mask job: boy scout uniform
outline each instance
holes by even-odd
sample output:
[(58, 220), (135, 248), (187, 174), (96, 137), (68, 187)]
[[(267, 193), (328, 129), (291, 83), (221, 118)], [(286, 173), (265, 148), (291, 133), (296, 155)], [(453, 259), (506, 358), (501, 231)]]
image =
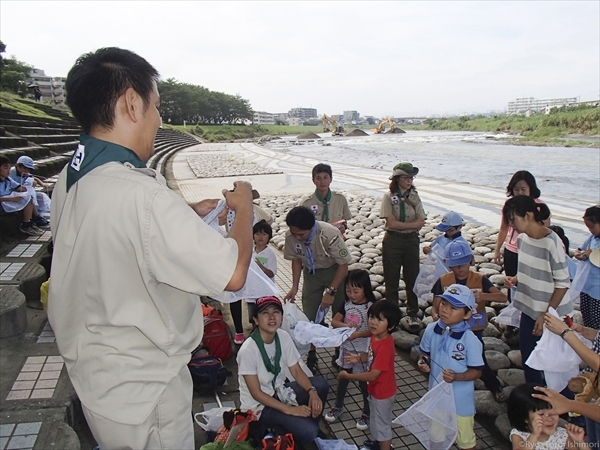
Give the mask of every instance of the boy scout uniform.
[[(413, 291), (414, 284), (419, 271), (419, 251), (420, 237), (417, 229), (396, 230), (388, 229), (386, 223), (386, 231), (383, 242), (382, 257), (387, 300), (398, 301), (398, 290), (401, 268), (403, 268), (403, 278), (406, 284), (407, 300), (407, 315), (415, 317), (418, 311), (418, 300)], [(426, 217), (421, 200), (416, 190), (411, 188), (407, 200), (404, 200), (405, 212), (405, 222), (411, 222), (418, 219), (425, 219)], [(400, 204), (402, 200), (396, 193), (386, 192), (383, 197), (380, 214), (380, 219), (392, 216), (400, 222)]]
[[(341, 220), (348, 220), (352, 218), (347, 201), (344, 195), (331, 191), (332, 195), (329, 204), (329, 223), (335, 222)], [(305, 206), (313, 212), (317, 221), (321, 221), (323, 220), (322, 216), (325, 204), (319, 200), (314, 193), (300, 202), (300, 206)]]
[[(284, 259), (289, 260), (300, 259), (304, 268), (303, 273), (302, 301), (303, 311), (311, 321), (315, 319), (317, 311), (322, 301), (324, 290), (330, 286), (339, 265), (351, 264), (351, 256), (344, 242), (340, 231), (334, 226), (325, 222), (317, 221), (318, 228), (315, 236), (309, 246), (311, 250), (315, 266), (315, 274), (309, 274), (306, 253), (306, 247), (303, 241), (298, 241), (288, 230), (286, 237), (284, 252)], [(337, 290), (332, 308), (335, 312), (345, 300), (345, 289), (342, 283)]]

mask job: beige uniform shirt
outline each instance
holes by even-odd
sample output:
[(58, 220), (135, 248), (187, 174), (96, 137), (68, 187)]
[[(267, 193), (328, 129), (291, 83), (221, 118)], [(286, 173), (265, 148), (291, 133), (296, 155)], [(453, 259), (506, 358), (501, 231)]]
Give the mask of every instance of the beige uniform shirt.
[(66, 192), (66, 166), (54, 188), (51, 218), (54, 244), (48, 311), (48, 316), (74, 387), (83, 404), (94, 413), (124, 424), (140, 424), (148, 417), (168, 384), (190, 360), (190, 354), (202, 339), (203, 318), (199, 296), (221, 293), (232, 277), (237, 261), (238, 247), (234, 240), (224, 238), (201, 220), (182, 198), (167, 188), (164, 178), (150, 169), (131, 169), (115, 161), (95, 168)]
[[(396, 220), (400, 221), (400, 203), (402, 200), (394, 193), (386, 192), (383, 197), (380, 212), (380, 218), (384, 219), (392, 215)], [(406, 217), (405, 222), (411, 222), (417, 219), (425, 219), (426, 215), (423, 208), (421, 200), (416, 190), (411, 189), (408, 199), (414, 206), (414, 208), (407, 203), (405, 203), (405, 207)], [(401, 233), (410, 233), (418, 230), (417, 229), (397, 230), (388, 230), (386, 225), (386, 230)]]
[[(347, 201), (344, 195), (332, 191), (332, 196), (329, 205), (329, 223), (335, 222), (343, 219), (348, 220), (352, 218)], [(316, 195), (314, 193), (304, 199), (299, 204), (308, 208), (315, 214), (315, 220), (322, 221), (322, 216), (324, 205), (321, 201), (317, 199)]]
[[(351, 263), (351, 257), (340, 232), (336, 227), (325, 222), (317, 221), (319, 227), (314, 238), (310, 243), (310, 247), (315, 264), (315, 269), (323, 269), (331, 267), (335, 264), (342, 265)], [(307, 268), (306, 251), (306, 247), (304, 242), (298, 240), (288, 231), (286, 234), (286, 239), (284, 249), (284, 258), (288, 260), (301, 259), (303, 267)]]

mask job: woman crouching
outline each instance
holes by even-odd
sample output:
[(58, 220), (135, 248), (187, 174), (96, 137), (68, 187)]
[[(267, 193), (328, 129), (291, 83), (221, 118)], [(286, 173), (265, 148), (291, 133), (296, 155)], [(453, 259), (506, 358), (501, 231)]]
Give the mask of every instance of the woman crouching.
[[(280, 328), (283, 316), (283, 309), (280, 299), (270, 296), (257, 299), (253, 319), (257, 327), (241, 347), (237, 356), (241, 408), (244, 412), (249, 409), (259, 415), (259, 421), (268, 427), (277, 425), (292, 433), (296, 442), (305, 444), (313, 441), (317, 436), (329, 385), (323, 377), (308, 377), (298, 363), (301, 357), (288, 333)], [(284, 367), (288, 368), (295, 381), (285, 383)]]

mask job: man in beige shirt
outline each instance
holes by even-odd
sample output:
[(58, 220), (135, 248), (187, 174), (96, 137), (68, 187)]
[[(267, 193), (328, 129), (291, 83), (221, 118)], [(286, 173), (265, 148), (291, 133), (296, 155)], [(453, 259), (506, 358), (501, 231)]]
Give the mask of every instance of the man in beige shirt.
[(330, 165), (319, 163), (312, 170), (312, 180), (316, 187), (315, 192), (301, 201), (299, 206), (304, 206), (310, 209), (315, 216), (316, 220), (334, 224), (344, 234), (346, 228), (345, 221), (352, 218), (348, 205), (347, 200), (344, 195), (331, 191), (330, 187), (332, 180), (332, 169)]
[(67, 76), (68, 104), (83, 130), (78, 149), (61, 174), (53, 192), (52, 225), (54, 244), (48, 311), (49, 321), (56, 335), (57, 343), (91, 431), (102, 449), (131, 448), (163, 448), (191, 450), (195, 448), (192, 414), (192, 380), (187, 366), (192, 352), (202, 339), (203, 319), (199, 295), (215, 295), (225, 290), (238, 290), (244, 285), (252, 252), (252, 189), (241, 182), (234, 183), (235, 192), (223, 191), (228, 205), (238, 216), (226, 239), (204, 223), (198, 215), (205, 215), (216, 206), (217, 200), (206, 200), (190, 208), (183, 199), (167, 188), (165, 180), (157, 171), (146, 168), (145, 163), (154, 152), (154, 140), (161, 121), (158, 110), (160, 100), (156, 82), (159, 74), (147, 61), (132, 52), (116, 48), (103, 48), (79, 58)]
[[(286, 237), (284, 249), (284, 258), (292, 261), (292, 287), (283, 300), (293, 301), (298, 291), (300, 276), (303, 272), (302, 307), (309, 320), (314, 321), (319, 308), (324, 310), (333, 305), (333, 311), (338, 310), (345, 298), (345, 293), (343, 281), (347, 273), (351, 257), (340, 232), (336, 227), (327, 223), (315, 220), (314, 216), (308, 208), (299, 206), (292, 209), (286, 217), (286, 223), (289, 227)], [(314, 372), (316, 364), (316, 356), (313, 346), (307, 358), (307, 366)]]

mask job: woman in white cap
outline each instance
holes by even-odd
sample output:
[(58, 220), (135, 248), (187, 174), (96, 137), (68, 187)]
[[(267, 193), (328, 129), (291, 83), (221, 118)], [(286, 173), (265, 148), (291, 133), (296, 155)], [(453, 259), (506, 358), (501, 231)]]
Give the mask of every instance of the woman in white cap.
[(381, 207), (380, 218), (385, 219), (386, 223), (385, 227), (386, 231), (383, 241), (382, 256), (386, 294), (386, 299), (398, 303), (398, 291), (401, 269), (406, 286), (407, 300), (407, 319), (402, 322), (412, 331), (417, 332), (421, 329), (421, 323), (417, 317), (418, 307), (418, 301), (413, 289), (419, 270), (419, 251), (420, 239), (418, 231), (424, 225), (426, 216), (419, 196), (413, 184), (413, 180), (420, 170), (408, 162), (401, 162), (394, 167), (388, 192), (384, 194)]

